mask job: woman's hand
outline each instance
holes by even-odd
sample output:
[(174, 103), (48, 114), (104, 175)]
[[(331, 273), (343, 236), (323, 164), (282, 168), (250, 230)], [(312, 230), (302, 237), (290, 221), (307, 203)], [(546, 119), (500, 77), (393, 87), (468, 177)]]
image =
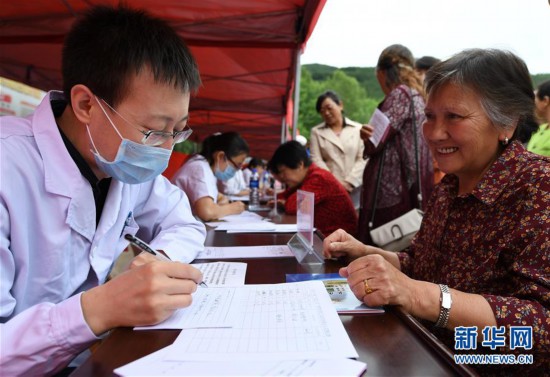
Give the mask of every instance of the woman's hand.
[(342, 184), (346, 190), (348, 192), (352, 192), (354, 188), (351, 184), (345, 181), (343, 182), (342, 183)]
[(218, 193), (217, 202), (218, 205), (222, 205), (227, 204), (230, 202), (228, 197), (220, 193)]
[(339, 257), (346, 256), (353, 259), (368, 255), (368, 247), (359, 241), (342, 229), (338, 229), (323, 240), (323, 253), (326, 258)]
[(363, 125), (360, 131), (360, 136), (363, 141), (366, 141), (373, 135), (374, 129), (371, 125), (367, 124), (363, 124)]
[(414, 303), (419, 301), (417, 283), (421, 283), (410, 278), (404, 274), (387, 261), (381, 255), (373, 254), (358, 259), (352, 262), (346, 267), (340, 268), (340, 275), (347, 278), (350, 287), (357, 298), (366, 304), (370, 306), (393, 305), (402, 306), (406, 312), (413, 313)]

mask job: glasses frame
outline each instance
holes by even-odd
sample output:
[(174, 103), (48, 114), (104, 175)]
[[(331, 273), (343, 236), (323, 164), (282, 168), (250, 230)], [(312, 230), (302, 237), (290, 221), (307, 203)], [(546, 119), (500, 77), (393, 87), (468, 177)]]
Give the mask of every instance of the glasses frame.
[[(158, 146), (164, 144), (171, 136), (173, 139), (172, 145), (180, 143), (188, 139), (191, 134), (193, 131), (187, 124), (185, 129), (181, 131), (167, 132), (163, 131), (153, 130), (144, 131), (138, 128), (146, 128), (146, 127), (134, 125), (133, 123), (128, 120), (121, 114), (112, 107), (108, 102), (101, 98), (100, 98), (102, 102), (106, 104), (110, 110), (111, 110), (128, 124), (144, 135), (141, 141), (143, 145)], [(160, 139), (159, 140), (151, 142), (151, 140), (156, 140), (152, 138), (150, 140), (151, 135)]]
[(234, 162), (231, 157), (230, 157), (226, 154), (225, 156), (228, 161), (230, 161), (233, 166), (238, 170), (242, 169), (242, 165), (244, 164), (239, 165)]

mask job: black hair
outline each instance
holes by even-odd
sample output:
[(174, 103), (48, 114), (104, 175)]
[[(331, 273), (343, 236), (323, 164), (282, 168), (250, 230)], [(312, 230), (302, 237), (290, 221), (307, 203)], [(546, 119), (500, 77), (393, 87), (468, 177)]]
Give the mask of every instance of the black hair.
[(480, 98), (480, 102), (490, 120), (497, 128), (505, 130), (515, 128), (512, 139), (521, 138), (523, 140), (529, 136), (524, 134), (536, 123), (534, 112), (534, 96), (531, 78), (527, 66), (523, 60), (511, 52), (497, 49), (469, 49), (461, 52), (448, 59), (437, 64), (427, 71), (425, 80), (427, 93), (431, 95), (448, 83), (471, 88)]
[(537, 88), (536, 96), (537, 96), (539, 100), (544, 100), (544, 98), (545, 96), (550, 97), (550, 80), (546, 80), (538, 85)]
[(274, 153), (267, 166), (269, 171), (278, 175), (280, 166), (286, 166), (287, 168), (294, 169), (298, 168), (302, 161), (306, 168), (312, 164), (306, 150), (299, 142), (292, 140), (280, 145)]
[(124, 7), (95, 6), (82, 15), (74, 24), (65, 39), (62, 55), (63, 88), (65, 96), (69, 100), (71, 89), (78, 84), (84, 84), (95, 94), (113, 106), (122, 101), (126, 95), (131, 77), (146, 68), (150, 69), (156, 82), (170, 84), (184, 92), (194, 91), (200, 86), (201, 82), (197, 65), (187, 46), (174, 30), (165, 21), (153, 17), (144, 11)]
[(341, 105), (341, 100), (337, 93), (331, 90), (327, 90), (327, 91), (320, 95), (319, 96), (316, 103), (316, 109), (317, 113), (320, 113), (321, 107), (322, 104), (325, 99), (328, 98), (332, 99), (337, 105)]
[(259, 167), (265, 167), (265, 166), (264, 162), (260, 159), (256, 158), (251, 158), (248, 164), (248, 167), (251, 169)]
[(200, 154), (207, 160), (211, 166), (214, 162), (214, 152), (223, 151), (227, 157), (232, 158), (237, 156), (243, 153), (248, 154), (249, 152), (249, 147), (246, 141), (236, 132), (228, 132), (224, 133), (218, 133), (208, 136), (203, 142)]
[(417, 59), (415, 63), (415, 68), (419, 70), (427, 70), (431, 68), (435, 64), (441, 62), (439, 61), (441, 60), (431, 56), (424, 56), (422, 57)]

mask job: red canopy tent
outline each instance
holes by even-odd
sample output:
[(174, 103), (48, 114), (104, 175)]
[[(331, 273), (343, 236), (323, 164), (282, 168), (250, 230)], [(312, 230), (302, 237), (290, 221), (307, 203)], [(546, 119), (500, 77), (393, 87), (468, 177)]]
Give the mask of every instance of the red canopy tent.
[[(192, 99), (190, 117), (196, 141), (214, 132), (233, 130), (240, 132), (250, 145), (252, 155), (267, 158), (280, 143), (282, 132), (293, 118), (292, 110), (293, 92), (296, 82), (300, 54), (315, 25), (326, 0), (202, 0), (198, 1), (172, 0), (133, 0), (127, 5), (144, 9), (157, 16), (165, 19), (175, 28), (191, 49), (198, 63), (203, 83), (197, 96)], [(118, 4), (115, 0), (36, 0), (31, 2), (17, 1), (4, 2), (0, 8), (0, 75), (44, 90), (61, 89), (60, 63), (62, 42), (67, 31), (79, 13), (95, 3)]]

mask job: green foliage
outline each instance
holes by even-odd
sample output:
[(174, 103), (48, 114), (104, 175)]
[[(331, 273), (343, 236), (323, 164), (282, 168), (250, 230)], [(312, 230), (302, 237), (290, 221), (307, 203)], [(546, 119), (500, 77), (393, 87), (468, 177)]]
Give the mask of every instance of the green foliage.
[(538, 74), (532, 75), (532, 77), (535, 89), (539, 84), (540, 84), (545, 81), (550, 80), (550, 73), (548, 74)]
[(187, 154), (191, 154), (198, 153), (200, 148), (199, 144), (188, 139), (183, 142), (174, 145), (174, 150), (183, 153)]
[[(298, 124), (300, 134), (308, 138), (312, 127), (322, 122), (320, 115), (315, 111), (316, 98), (325, 91), (330, 89), (338, 93), (344, 103), (344, 110), (347, 117), (361, 123), (367, 123), (377, 105), (384, 97), (375, 75), (375, 67), (349, 67), (340, 69), (322, 64), (309, 64), (302, 66), (302, 76), (300, 87), (300, 106)], [(550, 79), (550, 74), (537, 74), (532, 76), (534, 87), (545, 81)]]
[[(316, 125), (322, 122), (321, 116), (317, 113), (315, 107), (318, 96), (327, 90), (332, 90), (338, 93), (344, 104), (344, 110), (347, 117), (361, 123), (367, 123), (380, 100), (368, 97), (366, 89), (359, 83), (357, 79), (347, 74), (342, 70), (334, 69), (327, 75), (328, 71), (326, 66), (316, 64), (302, 67), (302, 72), (300, 88), (300, 107), (298, 121), (299, 132), (307, 138), (309, 138), (311, 128)], [(313, 77), (323, 77), (323, 80), (317, 80)], [(313, 65), (313, 73), (308, 68)]]

